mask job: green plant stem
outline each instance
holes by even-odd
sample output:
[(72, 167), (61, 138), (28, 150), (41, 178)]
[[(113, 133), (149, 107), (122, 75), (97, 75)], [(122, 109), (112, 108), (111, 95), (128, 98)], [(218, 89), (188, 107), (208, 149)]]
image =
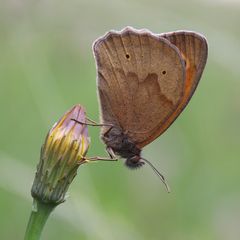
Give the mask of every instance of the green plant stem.
[(46, 222), (50, 214), (54, 209), (56, 206), (57, 205), (42, 203), (35, 199), (34, 198), (33, 204), (33, 208), (30, 217), (27, 227), (24, 240), (39, 240), (43, 229)]

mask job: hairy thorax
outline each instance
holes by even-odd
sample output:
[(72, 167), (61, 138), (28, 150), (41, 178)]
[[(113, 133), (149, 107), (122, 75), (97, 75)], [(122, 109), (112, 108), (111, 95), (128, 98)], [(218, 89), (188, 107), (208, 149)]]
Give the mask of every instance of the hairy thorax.
[(115, 154), (121, 157), (126, 159), (126, 160), (125, 164), (129, 167), (134, 168), (142, 166), (145, 163), (139, 160), (142, 158), (140, 157), (141, 151), (131, 139), (129, 139), (128, 135), (124, 133), (122, 129), (118, 127), (114, 126), (107, 131), (102, 135), (102, 139), (107, 146), (107, 148), (108, 148), (112, 149)]

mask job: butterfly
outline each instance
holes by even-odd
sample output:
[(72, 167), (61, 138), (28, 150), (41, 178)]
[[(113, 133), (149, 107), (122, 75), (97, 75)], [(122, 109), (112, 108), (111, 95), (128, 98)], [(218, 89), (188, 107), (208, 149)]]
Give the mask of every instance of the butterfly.
[(159, 173), (155, 167), (146, 159), (141, 156), (142, 149), (161, 135), (175, 120), (187, 105), (193, 94), (199, 82), (206, 63), (208, 49), (206, 39), (199, 33), (188, 31), (179, 31), (159, 34), (155, 34), (145, 29), (139, 30), (129, 27), (127, 27), (120, 31), (111, 31), (96, 40), (93, 45), (93, 50), (95, 58), (97, 71), (97, 86), (98, 90), (101, 114), (101, 138), (106, 145), (106, 149), (113, 158), (117, 155), (125, 159), (126, 166), (133, 168), (141, 167), (145, 163), (149, 163), (167, 187), (166, 182), (163, 175)]

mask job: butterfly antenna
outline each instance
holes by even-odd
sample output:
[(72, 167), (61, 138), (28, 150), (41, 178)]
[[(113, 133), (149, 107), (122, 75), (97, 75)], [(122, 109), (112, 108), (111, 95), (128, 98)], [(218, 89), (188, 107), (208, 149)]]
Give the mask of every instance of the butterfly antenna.
[(170, 188), (167, 183), (164, 176), (155, 168), (151, 162), (146, 159), (142, 158), (141, 159), (150, 166), (160, 179), (163, 183), (166, 188), (167, 192), (170, 193)]

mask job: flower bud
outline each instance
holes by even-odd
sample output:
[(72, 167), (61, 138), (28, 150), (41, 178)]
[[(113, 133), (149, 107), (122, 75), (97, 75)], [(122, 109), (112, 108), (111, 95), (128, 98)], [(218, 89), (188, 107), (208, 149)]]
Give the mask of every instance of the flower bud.
[(37, 170), (31, 192), (33, 198), (45, 203), (59, 204), (65, 200), (65, 196), (69, 186), (73, 180), (77, 173), (77, 170), (80, 165), (86, 162), (84, 158), (87, 152), (89, 146), (90, 140), (88, 136), (88, 130), (87, 125), (78, 123), (71, 119), (74, 119), (80, 122), (86, 122), (86, 117), (84, 108), (79, 105), (75, 105), (71, 110), (64, 114), (62, 118), (52, 127), (47, 136), (41, 150), (40, 161), (37, 167)]

